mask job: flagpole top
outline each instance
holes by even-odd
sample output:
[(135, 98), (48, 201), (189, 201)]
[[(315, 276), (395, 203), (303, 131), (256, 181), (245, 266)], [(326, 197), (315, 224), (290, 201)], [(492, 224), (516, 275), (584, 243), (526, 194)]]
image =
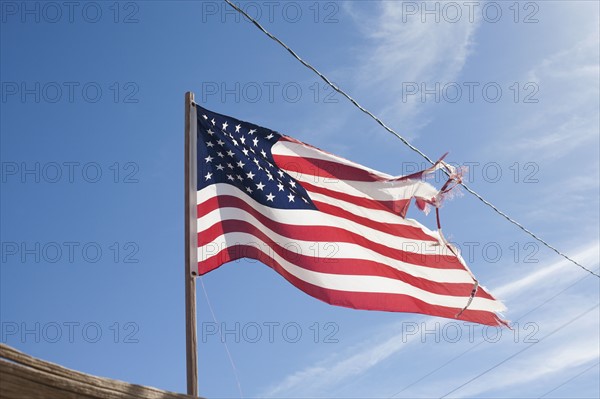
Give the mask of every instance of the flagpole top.
[(186, 102), (187, 100), (190, 104), (194, 104), (195, 102), (195, 97), (193, 92), (189, 91), (185, 93)]

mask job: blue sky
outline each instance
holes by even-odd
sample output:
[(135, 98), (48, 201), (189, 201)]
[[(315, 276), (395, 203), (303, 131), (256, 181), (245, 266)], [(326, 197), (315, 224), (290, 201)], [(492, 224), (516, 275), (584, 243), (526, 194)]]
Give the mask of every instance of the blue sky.
[[(185, 389), (185, 356), (183, 279), (183, 97), (190, 90), (204, 107), (276, 130), (383, 172), (400, 175), (426, 165), (422, 159), (333, 91), (250, 24), (237, 17), (222, 1), (77, 2), (72, 9), (62, 3), (1, 1), (1, 139), (1, 341), (30, 354), (85, 372), (184, 393)], [(449, 150), (448, 161), (469, 167), (467, 181), (476, 191), (584, 265), (599, 270), (599, 7), (597, 2), (520, 2), (428, 3), (426, 13), (421, 2), (332, 1), (284, 2), (241, 2), (246, 10), (355, 98), (434, 159)], [(329, 306), (298, 291), (270, 269), (253, 261), (232, 262), (202, 279), (218, 323), (214, 322), (200, 284), (198, 288), (199, 392), (209, 398), (240, 397), (236, 375), (244, 397), (440, 397), (537, 341), (533, 346), (452, 393), (451, 397), (578, 397), (599, 397), (599, 381), (599, 280), (546, 249), (466, 193), (446, 203), (441, 216), (445, 234), (460, 247), (477, 278), (509, 307), (505, 317), (518, 323), (513, 331), (481, 328), (456, 321), (410, 314), (359, 311)], [(408, 214), (433, 228), (435, 220), (412, 211)], [(229, 331), (222, 340), (216, 329)]]

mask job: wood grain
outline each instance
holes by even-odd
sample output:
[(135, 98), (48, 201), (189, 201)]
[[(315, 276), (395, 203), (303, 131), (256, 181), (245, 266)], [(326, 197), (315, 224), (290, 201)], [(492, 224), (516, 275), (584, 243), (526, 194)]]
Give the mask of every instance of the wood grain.
[(32, 357), (4, 344), (0, 344), (0, 398), (5, 399), (145, 399), (192, 399), (192, 396), (165, 391), (155, 388), (132, 384), (116, 380), (94, 376), (73, 370), (45, 361)]

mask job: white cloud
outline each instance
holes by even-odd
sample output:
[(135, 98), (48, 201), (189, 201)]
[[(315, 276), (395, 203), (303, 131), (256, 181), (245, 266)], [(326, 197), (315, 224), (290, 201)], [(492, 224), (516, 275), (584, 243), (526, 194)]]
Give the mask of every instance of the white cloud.
[(369, 24), (364, 24), (364, 14), (353, 9), (356, 5), (351, 2), (344, 3), (346, 10), (352, 15), (356, 15), (357, 27), (362, 30), (367, 39), (367, 44), (361, 47), (358, 53), (358, 66), (353, 73), (358, 98), (364, 99), (365, 103), (374, 104), (373, 108), (380, 117), (391, 125), (403, 126), (401, 134), (410, 135), (429, 123), (423, 114), (428, 105), (421, 102), (419, 94), (408, 96), (403, 101), (402, 94), (405, 85), (415, 83), (420, 87), (421, 83), (427, 83), (428, 87), (434, 87), (435, 82), (444, 82), (454, 81), (463, 68), (472, 50), (474, 35), (479, 25), (478, 21), (471, 22), (465, 17), (457, 23), (422, 23), (418, 15), (403, 19), (403, 2), (385, 2), (377, 3), (378, 16), (369, 18)]
[(304, 369), (289, 375), (276, 385), (270, 387), (258, 396), (263, 397), (307, 397), (324, 396), (324, 392), (330, 392), (333, 388), (349, 378), (362, 375), (381, 362), (407, 347), (417, 339), (417, 335), (408, 336), (404, 339), (400, 339), (401, 327), (388, 325), (379, 333), (373, 337), (350, 348), (344, 354), (335, 354), (330, 357)]
[[(557, 289), (554, 282), (557, 277), (556, 275), (560, 275), (561, 282), (564, 284), (579, 279), (584, 276), (586, 272), (579, 270), (580, 272), (576, 273), (578, 267), (569, 261), (556, 255), (557, 260), (549, 264), (545, 262), (538, 269), (519, 278), (511, 281), (495, 289), (492, 289), (493, 294), (499, 298), (506, 298), (517, 297), (527, 292), (530, 297), (528, 302), (531, 302), (531, 291), (536, 285), (551, 290)], [(570, 253), (571, 257), (590, 268), (596, 269), (598, 264), (598, 255), (600, 250), (600, 246), (598, 242), (592, 242), (585, 246)]]
[[(563, 373), (568, 373), (575, 368), (584, 364), (597, 361), (600, 356), (600, 348), (598, 342), (598, 335), (599, 321), (596, 310), (579, 319), (549, 339), (535, 344), (531, 349), (497, 368), (454, 393), (449, 397), (482, 397), (486, 393), (497, 397), (499, 393), (527, 384), (531, 387), (538, 386), (540, 390), (540, 394), (556, 383), (556, 375)], [(583, 301), (561, 317), (555, 315), (551, 323), (542, 323), (545, 334), (539, 336), (540, 339), (591, 307)], [(501, 359), (518, 352), (518, 348), (512, 348), (509, 344), (501, 348), (502, 355)], [(480, 372), (496, 364), (500, 360), (494, 360), (490, 366), (482, 367)], [(446, 386), (458, 385), (454, 382)], [(460, 381), (467, 376), (455, 380)]]
[[(394, 362), (394, 357), (401, 352), (412, 350), (423, 334), (402, 335), (402, 324), (382, 326), (380, 332), (340, 353), (336, 353), (312, 365), (291, 374), (259, 395), (263, 397), (312, 397), (335, 396), (334, 392), (358, 377), (371, 375), (370, 381), (378, 379), (372, 373), (379, 369), (385, 360)], [(542, 380), (548, 376), (575, 367), (598, 357), (597, 333), (598, 318), (586, 318), (587, 327), (568, 331), (572, 340), (567, 343), (548, 347), (540, 344), (540, 351), (532, 350), (533, 356), (522, 355), (524, 359), (494, 372), (491, 382), (485, 379), (456, 393), (461, 395), (472, 396), (496, 389)], [(527, 309), (548, 298), (557, 291), (556, 280), (564, 286), (582, 277), (582, 273), (576, 273), (572, 264), (568, 261), (559, 259), (523, 276), (513, 277), (503, 285), (490, 291), (495, 295), (521, 305)], [(538, 312), (535, 321), (541, 329), (536, 338), (540, 338), (591, 305), (599, 298), (579, 293), (560, 306), (556, 306), (551, 310)], [(435, 384), (421, 383), (405, 393), (417, 397), (435, 397), (446, 392), (440, 392), (440, 387), (451, 389), (483, 369), (479, 361), (471, 367), (454, 370), (451, 380), (445, 377), (437, 380)], [(519, 349), (510, 338), (477, 350), (477, 357), (497, 359), (499, 353), (506, 357)], [(572, 252), (573, 257), (587, 265), (598, 267), (599, 242), (591, 242)], [(437, 318), (419, 317), (416, 321), (422, 331), (442, 329), (444, 322)], [(365, 395), (375, 393), (369, 390), (378, 389), (382, 393), (398, 390), (400, 386), (389, 387), (373, 383), (371, 387), (362, 386)], [(461, 342), (458, 347), (462, 351), (474, 343)], [(457, 346), (453, 344), (452, 351), (456, 351)], [(415, 352), (411, 351), (409, 356), (416, 356)], [(529, 370), (525, 374), (519, 370)], [(427, 381), (435, 380), (435, 375)], [(491, 366), (496, 360), (490, 360)], [(453, 370), (450, 366), (446, 371)]]
[(550, 55), (540, 62), (527, 73), (527, 81), (536, 83), (539, 88), (538, 98), (540, 102), (538, 107), (529, 107), (514, 130), (518, 139), (510, 141), (510, 151), (519, 151), (531, 155), (535, 155), (536, 159), (549, 159), (558, 160), (581, 148), (598, 140), (598, 112), (600, 91), (600, 68), (598, 61), (600, 43), (596, 27), (595, 32), (586, 36), (571, 47)]

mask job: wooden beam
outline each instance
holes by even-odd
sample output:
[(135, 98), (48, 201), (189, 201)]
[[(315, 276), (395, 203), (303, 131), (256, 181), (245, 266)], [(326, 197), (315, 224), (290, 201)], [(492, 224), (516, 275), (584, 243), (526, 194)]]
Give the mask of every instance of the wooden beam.
[(116, 380), (94, 376), (66, 368), (25, 354), (5, 344), (0, 344), (0, 398), (5, 399), (158, 399), (194, 399), (191, 396), (164, 391), (156, 388), (132, 384)]

